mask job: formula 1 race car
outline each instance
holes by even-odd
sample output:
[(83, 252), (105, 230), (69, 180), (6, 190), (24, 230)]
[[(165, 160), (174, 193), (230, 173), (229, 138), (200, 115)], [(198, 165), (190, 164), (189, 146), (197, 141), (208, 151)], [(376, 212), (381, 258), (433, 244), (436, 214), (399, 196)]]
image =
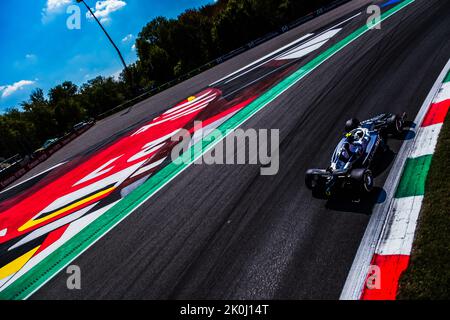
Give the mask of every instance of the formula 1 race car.
[(403, 131), (405, 125), (406, 113), (399, 115), (389, 113), (385, 113), (361, 122), (356, 119), (351, 119), (346, 122), (344, 135), (338, 144), (333, 154), (330, 166), (326, 169), (308, 169), (305, 176), (305, 182), (307, 187), (312, 190), (314, 195), (330, 197), (335, 192), (341, 190), (351, 190), (353, 194), (361, 195), (372, 191), (374, 184), (374, 180), (372, 172), (370, 169), (375, 156), (380, 149), (385, 150), (387, 138), (391, 135), (400, 135)]

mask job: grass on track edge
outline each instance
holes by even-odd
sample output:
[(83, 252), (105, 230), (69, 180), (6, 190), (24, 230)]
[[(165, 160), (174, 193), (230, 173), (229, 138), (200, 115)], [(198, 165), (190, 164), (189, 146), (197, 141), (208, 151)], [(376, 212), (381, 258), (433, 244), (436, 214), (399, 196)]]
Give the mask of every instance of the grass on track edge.
[(425, 188), (425, 195), (420, 214), (409, 267), (401, 276), (397, 299), (412, 299), (441, 300), (450, 298), (450, 172), (450, 113), (448, 113), (441, 131), (428, 175)]

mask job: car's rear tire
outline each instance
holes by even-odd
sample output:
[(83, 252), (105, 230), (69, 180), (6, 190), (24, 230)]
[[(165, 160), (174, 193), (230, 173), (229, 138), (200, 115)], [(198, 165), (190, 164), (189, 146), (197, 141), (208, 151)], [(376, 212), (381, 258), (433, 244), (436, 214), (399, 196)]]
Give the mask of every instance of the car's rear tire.
[(345, 132), (349, 132), (359, 127), (360, 125), (360, 121), (358, 119), (354, 118), (352, 118), (347, 121), (345, 125)]
[(312, 193), (313, 197), (323, 199), (328, 197), (330, 195), (327, 195), (325, 183), (323, 178), (319, 175), (312, 169), (313, 170), (308, 170), (305, 175), (305, 183), (308, 189), (312, 191)]
[(367, 169), (353, 169), (350, 174), (351, 178), (358, 187), (359, 190), (364, 193), (368, 193), (372, 192), (374, 185), (374, 179), (371, 170)]
[(313, 170), (307, 170), (306, 174), (305, 175), (305, 185), (306, 185), (308, 189), (312, 190), (316, 188), (318, 186), (319, 182), (319, 178), (316, 173), (315, 174)]

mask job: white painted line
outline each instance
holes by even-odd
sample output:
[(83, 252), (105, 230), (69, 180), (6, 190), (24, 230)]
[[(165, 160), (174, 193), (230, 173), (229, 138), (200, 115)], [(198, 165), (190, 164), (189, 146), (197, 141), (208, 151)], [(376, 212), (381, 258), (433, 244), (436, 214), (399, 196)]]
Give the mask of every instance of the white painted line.
[(0, 230), (0, 237), (4, 237), (7, 233), (7, 228)]
[(5, 278), (0, 280), (0, 288), (12, 278), (12, 276), (9, 276)]
[[(273, 57), (272, 58), (261, 63), (249, 69), (245, 70), (245, 72), (239, 74), (234, 77), (231, 78), (226, 81), (225, 84), (229, 83), (243, 76), (260, 67), (266, 64), (271, 61), (276, 60), (279, 56), (284, 54), (284, 52), (278, 55), (275, 54), (276, 52), (274, 52), (271, 54), (268, 55)], [(312, 34), (309, 34), (299, 39), (298, 40), (298, 41), (303, 40), (310, 36)], [(312, 41), (317, 36), (315, 36), (309, 41)], [(276, 51), (278, 52), (282, 50), (278, 50)], [(283, 49), (285, 49), (284, 46)], [(294, 48), (296, 47), (295, 45)]]
[(71, 204), (74, 200), (78, 201), (85, 197), (90, 195), (104, 188), (110, 187), (112, 184), (115, 188), (128, 178), (133, 173), (141, 167), (141, 166), (147, 161), (143, 160), (123, 170), (106, 177), (100, 180), (95, 183), (76, 190), (57, 199), (51, 203), (34, 217), (32, 219), (37, 219), (42, 216), (54, 211), (60, 210), (61, 208)]
[[(404, 167), (405, 161), (411, 152), (414, 142), (410, 140), (406, 140), (403, 144), (396, 158), (384, 185), (384, 189), (386, 192), (386, 198), (384, 202), (375, 206), (352, 265), (340, 296), (340, 300), (359, 300), (361, 296), (369, 267), (386, 221), (387, 221), (395, 192), (395, 188), (398, 184)], [(414, 123), (418, 126), (423, 120), (447, 73), (450, 68), (450, 60), (449, 60), (438, 77), (421, 107), (415, 119)], [(416, 132), (417, 128), (410, 128)]]
[[(60, 239), (53, 243), (48, 247), (43, 250), (40, 255), (32, 258), (16, 273), (8, 278), (7, 281), (3, 281), (0, 284), (0, 292), (2, 291), (26, 273), (40, 262), (47, 257), (52, 253), (69, 239), (76, 235), (79, 231), (83, 229), (87, 226), (93, 221), (102, 215), (119, 202), (117, 201), (97, 211), (79, 219), (71, 223)], [(42, 284), (43, 285), (48, 282), (50, 278)]]
[(424, 127), (420, 127), (418, 131), (417, 130), (417, 135), (412, 148), (412, 151), (409, 157), (414, 158), (426, 155), (433, 154), (436, 147), (439, 134), (443, 124), (439, 123), (440, 124), (436, 124)]
[[(312, 33), (309, 33), (292, 42), (272, 52), (253, 62), (235, 71), (216, 81), (210, 84), (209, 86), (213, 86), (218, 83), (229, 78), (246, 69), (251, 67), (272, 56), (300, 42), (313, 35)], [(259, 67), (261, 64), (256, 67), (255, 68)]]
[(162, 159), (150, 164), (151, 165), (145, 166), (143, 167), (138, 170), (132, 176), (131, 174), (131, 178), (133, 178), (142, 174), (155, 168), (161, 164), (165, 161), (167, 157), (163, 158)]
[(1, 191), (0, 194), (6, 192), (23, 184), (44, 174), (57, 168), (67, 163), (67, 161), (58, 164), (52, 167), (29, 178), (19, 183)]
[(409, 255), (411, 252), (417, 221), (420, 211), (423, 199), (423, 196), (413, 196), (404, 198), (394, 199), (392, 210), (392, 214), (385, 225), (380, 243), (376, 251), (377, 254), (384, 255)]
[(437, 103), (450, 99), (450, 82), (445, 82), (440, 89), (438, 94), (434, 101), (436, 103)]
[[(277, 58), (276, 54), (308, 38), (313, 35), (309, 33), (283, 47), (272, 52), (252, 63), (224, 77), (216, 81), (208, 86), (213, 86), (220, 82), (224, 81), (224, 80), (228, 79), (227, 82), (227, 83), (238, 78), (268, 62)], [(310, 40), (312, 40), (331, 30), (340, 26), (357, 17), (363, 13), (360, 12), (341, 22), (323, 31)], [(229, 78), (246, 69), (251, 67), (254, 66), (254, 67), (239, 75), (231, 79)], [(273, 58), (258, 65), (257, 64), (271, 56), (275, 56)]]
[(191, 105), (199, 103), (209, 99), (212, 97), (215, 97), (216, 94), (215, 93), (211, 95), (212, 89), (204, 94), (195, 98), (194, 100), (190, 101), (188, 101), (172, 108), (164, 112), (163, 115), (166, 115), (171, 114), (180, 109), (182, 109), (186, 107), (190, 107)]
[(47, 234), (51, 232), (80, 218), (88, 212), (99, 203), (97, 202), (84, 208), (60, 219), (50, 223), (33, 231), (27, 235), (8, 249), (10, 251), (15, 249), (38, 238)]
[[(362, 13), (359, 13), (339, 23), (333, 27), (327, 29), (314, 36), (312, 39), (308, 40), (307, 44), (308, 43), (312, 43), (311, 42), (317, 39), (324, 40), (323, 34), (327, 34), (335, 28), (353, 19), (361, 14)], [(228, 83), (246, 74), (263, 65), (269, 62), (269, 61), (276, 60), (281, 56), (285, 54), (284, 52), (278, 55), (274, 55), (273, 58), (258, 65), (250, 69), (245, 71), (244, 73), (237, 75), (237, 76), (227, 80), (225, 83)], [(300, 46), (308, 46), (305, 44), (300, 44)], [(293, 50), (298, 47), (295, 47), (290, 50)], [(341, 27), (338, 32), (343, 29)], [(311, 52), (314, 51), (313, 49)], [(281, 50), (276, 50), (279, 51)]]
[(277, 60), (298, 59), (303, 57), (316, 50), (323, 46), (326, 43), (333, 37), (343, 29), (339, 28), (329, 31), (316, 38), (306, 42), (298, 47), (291, 50), (274, 59)]

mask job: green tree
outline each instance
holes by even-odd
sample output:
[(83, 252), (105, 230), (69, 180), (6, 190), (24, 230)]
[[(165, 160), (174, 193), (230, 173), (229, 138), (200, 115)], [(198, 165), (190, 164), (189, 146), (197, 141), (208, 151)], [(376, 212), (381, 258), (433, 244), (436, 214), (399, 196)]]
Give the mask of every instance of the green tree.
[[(212, 31), (213, 39), (222, 52), (225, 52), (233, 50), (254, 39), (256, 35), (261, 32), (258, 32), (254, 17), (255, 15), (252, 4), (249, 0), (230, 0), (224, 10), (216, 18)], [(265, 33), (262, 31), (261, 35)]]
[(31, 93), (29, 101), (23, 102), (21, 105), (24, 111), (24, 115), (25, 119), (33, 125), (35, 130), (35, 136), (40, 143), (44, 142), (49, 137), (57, 134), (57, 123), (55, 119), (55, 114), (45, 97), (42, 89), (36, 89)]
[(38, 144), (38, 142), (35, 135), (36, 131), (32, 123), (27, 120), (22, 112), (15, 108), (14, 108), (7, 111), (0, 119), (0, 145), (2, 149), (2, 154), (6, 159), (16, 154), (25, 155), (33, 151), (33, 150)]
[(55, 116), (60, 134), (61, 134), (70, 129), (74, 125), (84, 119), (86, 115), (85, 109), (81, 106), (78, 91), (78, 87), (70, 81), (67, 81), (51, 89), (49, 93), (49, 103), (54, 109)]
[(203, 64), (210, 59), (212, 59), (212, 52), (213, 44), (211, 31), (210, 31), (213, 25), (211, 20), (199, 11), (197, 10), (188, 10), (179, 16), (171, 32), (171, 37), (175, 49), (177, 62), (175, 66), (177, 71), (175, 75), (179, 75), (190, 71)]
[(125, 98), (120, 84), (111, 77), (106, 78), (100, 76), (89, 81), (80, 88), (80, 101), (86, 111), (87, 115), (91, 117), (94, 117), (119, 105), (124, 102)]

